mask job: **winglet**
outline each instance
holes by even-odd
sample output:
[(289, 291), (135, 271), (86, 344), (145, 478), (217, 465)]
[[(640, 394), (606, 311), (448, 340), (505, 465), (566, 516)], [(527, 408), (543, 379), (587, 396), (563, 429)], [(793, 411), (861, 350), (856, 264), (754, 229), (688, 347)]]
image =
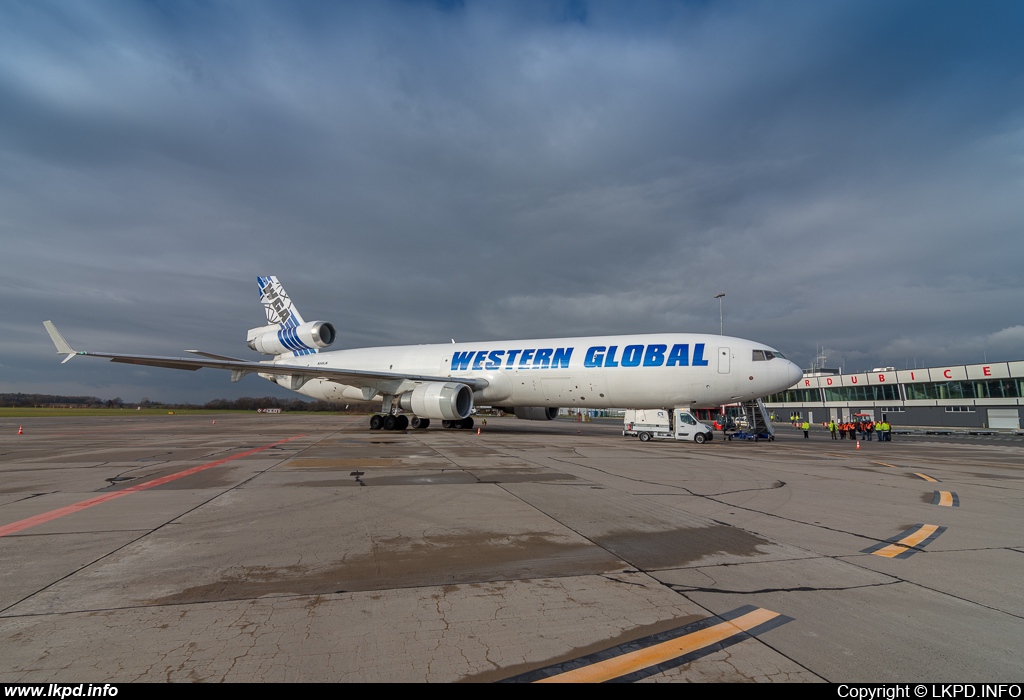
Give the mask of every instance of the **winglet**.
[(51, 321), (47, 320), (42, 323), (50, 336), (56, 347), (57, 353), (67, 355), (61, 364), (65, 363), (78, 353), (70, 346)]

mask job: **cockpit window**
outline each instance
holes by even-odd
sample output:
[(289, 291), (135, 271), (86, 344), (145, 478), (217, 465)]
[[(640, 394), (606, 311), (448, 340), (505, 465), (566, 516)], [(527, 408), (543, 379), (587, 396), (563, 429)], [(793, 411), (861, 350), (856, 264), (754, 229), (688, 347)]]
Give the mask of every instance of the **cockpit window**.
[(785, 359), (785, 356), (781, 353), (777, 351), (774, 351), (774, 357)]
[(766, 358), (766, 352), (763, 350), (754, 349), (753, 352), (753, 361), (764, 361), (770, 358)]

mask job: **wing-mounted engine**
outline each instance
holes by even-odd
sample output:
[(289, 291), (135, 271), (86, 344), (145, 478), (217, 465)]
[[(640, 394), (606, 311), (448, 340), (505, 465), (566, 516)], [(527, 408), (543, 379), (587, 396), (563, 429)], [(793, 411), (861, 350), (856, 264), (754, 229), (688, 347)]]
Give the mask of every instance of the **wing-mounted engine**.
[(552, 420), (557, 417), (559, 408), (555, 407), (515, 407), (509, 410), (519, 419), (540, 421), (544, 420)]
[(413, 391), (402, 394), (398, 404), (403, 410), (410, 411), (419, 417), (443, 420), (461, 420), (469, 417), (473, 407), (473, 393), (471, 388), (465, 384), (454, 382), (431, 382), (418, 385)]
[(247, 332), (247, 344), (252, 349), (267, 355), (278, 355), (287, 353), (310, 354), (331, 345), (336, 340), (336, 331), (331, 323), (315, 321), (284, 328), (278, 325), (274, 325), (251, 329)]

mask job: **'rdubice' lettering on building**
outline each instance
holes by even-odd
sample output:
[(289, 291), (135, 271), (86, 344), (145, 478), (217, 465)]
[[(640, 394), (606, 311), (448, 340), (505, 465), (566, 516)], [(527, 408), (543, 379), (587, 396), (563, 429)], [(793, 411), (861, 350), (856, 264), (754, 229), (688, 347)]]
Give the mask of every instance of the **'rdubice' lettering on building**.
[[(708, 366), (708, 361), (704, 358), (705, 344), (697, 342), (694, 346), (691, 363), (689, 344), (673, 344), (670, 350), (668, 344), (628, 345), (619, 350), (619, 346), (591, 346), (586, 352), (584, 362), (585, 368)], [(514, 349), (508, 350), (485, 350), (454, 352), (451, 361), (451, 370), (455, 371), (551, 369), (568, 369), (574, 347), (564, 348)]]

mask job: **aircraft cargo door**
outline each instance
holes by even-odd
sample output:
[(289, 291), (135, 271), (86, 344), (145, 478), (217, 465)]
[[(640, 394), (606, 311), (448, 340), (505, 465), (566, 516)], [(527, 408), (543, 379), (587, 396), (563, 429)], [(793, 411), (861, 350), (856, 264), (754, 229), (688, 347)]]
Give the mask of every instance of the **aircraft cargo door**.
[(718, 347), (718, 373), (726, 374), (730, 372), (730, 364), (731, 352), (729, 347)]
[(546, 402), (555, 405), (567, 405), (576, 403), (576, 395), (573, 390), (574, 386), (571, 379), (567, 378), (542, 378), (540, 383)]

